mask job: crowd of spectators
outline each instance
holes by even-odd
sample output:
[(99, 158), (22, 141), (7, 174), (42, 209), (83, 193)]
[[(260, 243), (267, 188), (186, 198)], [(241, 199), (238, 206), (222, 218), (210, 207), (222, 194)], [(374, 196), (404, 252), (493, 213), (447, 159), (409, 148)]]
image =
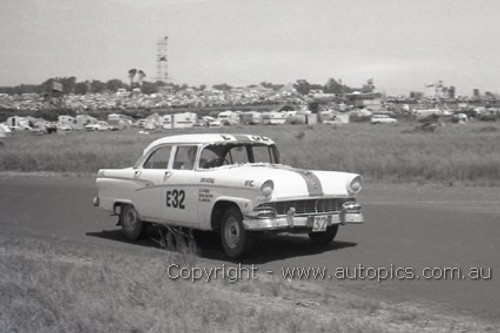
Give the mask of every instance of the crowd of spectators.
[[(145, 94), (138, 88), (131, 91), (119, 88), (117, 92), (93, 94), (66, 94), (59, 96), (42, 95), (35, 93), (13, 94), (0, 93), (0, 111), (4, 111), (1, 118), (7, 118), (13, 115), (33, 116), (53, 120), (57, 118), (56, 110), (61, 110), (70, 115), (87, 114), (100, 118), (107, 114), (114, 112), (131, 115), (135, 118), (140, 118), (158, 112), (169, 110), (177, 110), (193, 108), (236, 109), (241, 106), (264, 106), (268, 109), (276, 109), (283, 104), (292, 105), (295, 110), (309, 109), (315, 113), (324, 110), (333, 110), (343, 112), (365, 108), (373, 112), (384, 111), (390, 111), (394, 114), (409, 115), (415, 114), (415, 110), (435, 108), (444, 101), (447, 109), (456, 112), (462, 112), (475, 117), (479, 114), (486, 114), (486, 118), (498, 118), (500, 113), (498, 101), (490, 96), (480, 97), (462, 97), (439, 99), (421, 96), (417, 98), (400, 96), (392, 97), (383, 97), (379, 94), (378, 98), (370, 100), (364, 100), (356, 93), (345, 94), (343, 99), (339, 99), (335, 94), (326, 94), (318, 90), (312, 90), (307, 94), (299, 93), (292, 84), (277, 89), (268, 88), (261, 85), (256, 85), (243, 88), (217, 89), (187, 88), (179, 89), (164, 89), (157, 93)], [(316, 112), (312, 108), (315, 96), (326, 97), (327, 103), (316, 103)], [(477, 108), (482, 106), (483, 112)]]
[(292, 104), (305, 104), (305, 98), (292, 87), (286, 87), (277, 91), (259, 86), (243, 88), (234, 88), (227, 90), (206, 89), (202, 90), (192, 88), (176, 91), (164, 91), (148, 95), (141, 93), (139, 89), (135, 89), (131, 92), (121, 89), (116, 93), (109, 93), (80, 95), (72, 94), (55, 97), (44, 96), (34, 93), (29, 93), (17, 95), (0, 94), (0, 109), (37, 111), (48, 108), (59, 107), (76, 111), (115, 110), (140, 109), (150, 109), (148, 110), (193, 107), (214, 107), (280, 104), (285, 102)]

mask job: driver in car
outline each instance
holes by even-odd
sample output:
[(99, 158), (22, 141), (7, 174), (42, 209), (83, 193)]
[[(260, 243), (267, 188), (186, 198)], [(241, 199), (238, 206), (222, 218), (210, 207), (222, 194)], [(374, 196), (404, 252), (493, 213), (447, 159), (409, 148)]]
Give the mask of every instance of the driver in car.
[(187, 156), (186, 162), (182, 165), (181, 169), (186, 170), (192, 170), (194, 166), (196, 157), (197, 147), (190, 147), (186, 152), (186, 158)]

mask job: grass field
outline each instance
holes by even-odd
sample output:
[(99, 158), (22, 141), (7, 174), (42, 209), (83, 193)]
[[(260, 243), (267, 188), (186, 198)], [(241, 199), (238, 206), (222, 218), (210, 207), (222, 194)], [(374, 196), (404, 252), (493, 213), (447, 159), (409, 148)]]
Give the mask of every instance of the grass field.
[(34, 136), (28, 133), (17, 133), (12, 137), (3, 140), (3, 144), (0, 148), (0, 170), (25, 171), (47, 171), (77, 173), (96, 173), (99, 168), (118, 168), (131, 166), (148, 143), (161, 136), (197, 132), (249, 133), (269, 136), (276, 141), (281, 153), (283, 163), (309, 169), (350, 171), (362, 174), (367, 181), (396, 182), (439, 183), (449, 185), (460, 183), (468, 185), (494, 186), (500, 184), (500, 124), (474, 121), (464, 125), (448, 124), (431, 133), (415, 130), (415, 124), (402, 122), (396, 125), (372, 125), (364, 123), (355, 123), (337, 127), (327, 125), (241, 126), (227, 127), (220, 129), (172, 130), (152, 131), (150, 135), (139, 135), (137, 128), (119, 132), (99, 133), (76, 132), (59, 135)]
[(459, 332), (493, 332), (496, 324), (475, 318), (434, 309), (432, 305), (399, 303), (392, 303), (354, 295), (333, 284), (314, 284), (302, 281), (289, 281), (261, 275), (251, 281), (243, 280), (233, 283), (223, 280), (196, 282), (169, 279), (165, 272), (168, 264), (174, 262), (185, 265), (204, 265), (178, 253), (159, 249), (142, 256), (101, 251), (31, 239), (0, 238), (0, 332), (215, 332)]

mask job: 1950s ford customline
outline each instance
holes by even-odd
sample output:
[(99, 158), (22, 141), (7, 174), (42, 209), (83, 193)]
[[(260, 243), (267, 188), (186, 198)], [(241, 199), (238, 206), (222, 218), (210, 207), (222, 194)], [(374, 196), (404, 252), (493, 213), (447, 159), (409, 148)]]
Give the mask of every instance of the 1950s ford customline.
[(348, 223), (362, 223), (364, 219), (355, 197), (362, 187), (362, 180), (359, 175), (345, 172), (303, 170), (280, 164), (279, 153), (273, 141), (266, 137), (250, 135), (224, 134), (191, 134), (164, 137), (152, 142), (143, 152), (135, 166), (124, 169), (99, 169), (97, 180), (98, 196), (94, 198), (94, 204), (117, 215), (125, 236), (131, 239), (138, 239), (143, 235), (148, 224), (153, 223), (219, 232), (224, 250), (230, 258), (240, 258), (252, 248), (254, 233), (263, 231), (308, 233), (313, 243), (327, 244), (335, 238), (339, 226)]

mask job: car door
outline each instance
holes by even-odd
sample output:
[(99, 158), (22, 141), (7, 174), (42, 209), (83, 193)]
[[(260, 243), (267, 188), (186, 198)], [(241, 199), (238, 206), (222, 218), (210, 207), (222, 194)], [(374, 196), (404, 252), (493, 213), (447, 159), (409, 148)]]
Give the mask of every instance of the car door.
[(198, 209), (197, 205), (199, 194), (199, 184), (200, 180), (195, 170), (195, 166), (197, 159), (198, 145), (179, 145), (175, 148), (171, 172), (165, 184), (164, 219), (173, 224), (190, 227), (197, 226), (199, 223), (197, 215)]
[(164, 145), (153, 150), (145, 160), (142, 166), (134, 170), (133, 178), (139, 185), (135, 192), (135, 200), (139, 214), (143, 220), (154, 222), (164, 222), (165, 193), (165, 186), (171, 173), (170, 164), (170, 160), (172, 149), (172, 145)]

